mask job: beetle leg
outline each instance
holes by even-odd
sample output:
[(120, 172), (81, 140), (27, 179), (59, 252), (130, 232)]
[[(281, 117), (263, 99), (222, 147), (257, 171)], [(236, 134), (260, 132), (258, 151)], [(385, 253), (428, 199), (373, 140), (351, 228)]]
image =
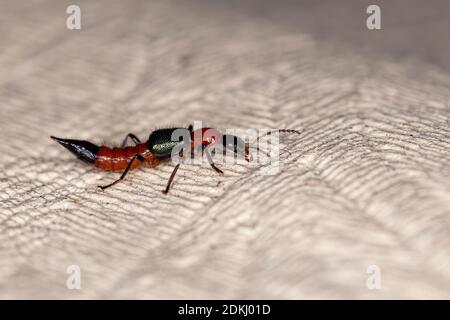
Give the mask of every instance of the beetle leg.
[(136, 144), (134, 145), (141, 143), (140, 139), (135, 135), (133, 133), (129, 133), (125, 138), (123, 141), (122, 146), (120, 147), (124, 148), (125, 147), (128, 140), (128, 138), (132, 138), (130, 139)]
[(178, 163), (175, 167), (171, 174), (171, 175), (169, 179), (165, 190), (162, 191), (164, 192), (162, 193), (167, 194), (169, 190), (175, 176), (180, 166), (180, 163)]
[(125, 177), (129, 171), (134, 161), (140, 161), (141, 163), (145, 161), (144, 157), (138, 154), (139, 155), (135, 155), (128, 164), (125, 170), (122, 174), (120, 178), (113, 182), (107, 185), (103, 186), (97, 186), (101, 189), (104, 190), (114, 185), (125, 178)]
[(210, 165), (218, 174), (222, 175), (225, 173), (215, 165), (212, 158), (210, 153), (208, 149), (206, 147), (204, 150), (206, 154), (208, 161)]

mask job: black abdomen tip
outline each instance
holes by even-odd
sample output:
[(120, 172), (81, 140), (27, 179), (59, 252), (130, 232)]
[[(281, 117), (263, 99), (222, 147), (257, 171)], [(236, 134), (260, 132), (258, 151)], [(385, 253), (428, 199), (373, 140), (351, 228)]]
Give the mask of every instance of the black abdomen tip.
[(88, 163), (94, 163), (100, 148), (90, 142), (82, 140), (64, 139), (51, 136), (52, 139), (56, 141), (74, 154), (80, 159)]

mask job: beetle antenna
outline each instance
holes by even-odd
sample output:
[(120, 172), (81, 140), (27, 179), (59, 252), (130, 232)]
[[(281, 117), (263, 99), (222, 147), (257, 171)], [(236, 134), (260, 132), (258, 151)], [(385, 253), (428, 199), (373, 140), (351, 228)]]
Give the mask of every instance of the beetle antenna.
[(292, 129), (279, 129), (277, 130), (273, 130), (266, 133), (262, 135), (257, 137), (256, 142), (258, 143), (260, 138), (262, 138), (266, 136), (270, 135), (275, 132), (291, 133), (295, 133), (299, 135), (302, 133), (298, 130)]
[(248, 152), (248, 151), (251, 147), (251, 149), (255, 149), (258, 151), (256, 152), (262, 151), (269, 159), (270, 157), (270, 156), (269, 152), (260, 148), (258, 147), (260, 146), (250, 146), (250, 144), (248, 141), (245, 145), (246, 147), (247, 152), (246, 150), (247, 154)]
[[(301, 131), (294, 129), (280, 129), (276, 130), (273, 130), (266, 133), (257, 137), (256, 141), (257, 145), (256, 149), (258, 153), (261, 149), (259, 147), (259, 140), (264, 137), (270, 135), (275, 132), (291, 133), (295, 133), (299, 135), (301, 134)], [(267, 151), (265, 151), (266, 154), (269, 158), (269, 152)]]

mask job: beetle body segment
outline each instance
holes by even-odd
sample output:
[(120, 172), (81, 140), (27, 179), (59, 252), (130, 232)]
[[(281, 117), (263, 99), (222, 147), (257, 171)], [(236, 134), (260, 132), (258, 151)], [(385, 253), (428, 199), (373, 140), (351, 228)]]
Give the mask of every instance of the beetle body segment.
[[(99, 152), (95, 161), (95, 166), (100, 169), (111, 171), (124, 170), (130, 162), (134, 156), (139, 155), (145, 159), (144, 164), (150, 167), (155, 167), (160, 163), (156, 156), (149, 151), (146, 143), (142, 143), (132, 147), (118, 148), (112, 148), (101, 146)], [(131, 165), (130, 170), (136, 169), (143, 163), (139, 161), (134, 161)]]
[[(183, 142), (179, 140), (173, 139), (180, 137), (184, 133), (189, 133), (188, 129), (184, 128), (166, 128), (164, 129), (155, 130), (151, 133), (147, 142), (147, 146), (148, 150), (154, 154), (158, 159), (166, 159), (171, 157), (172, 150), (177, 146), (182, 144)], [(177, 130), (181, 130), (177, 132)]]
[(88, 163), (93, 163), (95, 162), (100, 149), (98, 146), (90, 142), (82, 140), (66, 139), (59, 138), (52, 136), (50, 137), (56, 141), (75, 155), (81, 160)]

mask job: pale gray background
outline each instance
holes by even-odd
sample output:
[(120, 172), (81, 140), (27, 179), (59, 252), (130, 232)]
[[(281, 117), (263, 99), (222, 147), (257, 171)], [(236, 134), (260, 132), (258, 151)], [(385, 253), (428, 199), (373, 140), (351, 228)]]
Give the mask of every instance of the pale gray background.
[[(450, 125), (450, 1), (443, 1), (99, 1), (0, 1), (0, 230), (0, 298), (450, 298)], [(207, 165), (183, 167), (170, 195), (160, 194), (173, 167), (169, 165), (134, 172), (125, 182), (102, 194), (95, 185), (109, 182), (119, 174), (98, 171), (78, 161), (47, 137), (53, 135), (119, 144), (130, 130), (144, 139), (152, 129), (166, 125), (184, 125), (196, 120), (221, 128), (295, 128), (304, 130), (303, 136), (284, 136), (282, 142), (292, 153), (281, 152), (284, 164), (279, 176), (260, 177), (257, 165), (225, 166), (226, 175), (220, 178)], [(382, 31), (368, 31), (365, 26), (367, 4), (379, 4), (382, 9)], [(70, 31), (65, 28), (66, 8), (71, 3), (82, 7), (82, 31)], [(82, 272), (82, 291), (66, 290), (66, 266), (78, 264)], [(382, 290), (371, 291), (366, 288), (367, 266), (377, 264), (382, 270)]]

